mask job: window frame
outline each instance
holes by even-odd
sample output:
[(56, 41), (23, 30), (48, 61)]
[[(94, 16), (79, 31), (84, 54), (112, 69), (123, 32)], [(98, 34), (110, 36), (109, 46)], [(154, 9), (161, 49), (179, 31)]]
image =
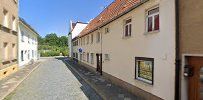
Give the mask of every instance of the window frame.
[[(142, 57), (135, 57), (135, 79), (143, 82), (151, 85), (154, 85), (154, 58)], [(151, 71), (152, 75), (151, 77), (152, 79), (153, 80), (149, 80), (145, 78), (140, 76), (139, 73), (140, 66), (139, 68), (138, 64), (138, 61), (142, 61), (151, 62), (152, 66), (151, 64), (152, 69), (152, 73)]]
[(3, 21), (3, 26), (8, 28), (9, 26), (9, 14), (8, 9), (7, 11), (4, 7), (3, 10), (3, 16), (4, 14)]
[(92, 33), (91, 35), (91, 44), (93, 44), (94, 39), (94, 35)]
[[(146, 11), (146, 21), (145, 26), (146, 24), (146, 31), (145, 29), (146, 33), (151, 33), (160, 31), (160, 7), (158, 6), (156, 6), (151, 8), (147, 10)], [(155, 16), (159, 15), (157, 16), (159, 16), (159, 29), (157, 30), (155, 30), (155, 23), (156, 25), (155, 20)], [(152, 19), (152, 31), (149, 31), (149, 20), (150, 16)], [(158, 9), (158, 12), (157, 12), (150, 14), (148, 13), (151, 11), (156, 10), (154, 9)]]
[(94, 53), (92, 53), (90, 54), (91, 58), (91, 64), (94, 64)]
[[(123, 31), (123, 37), (131, 37), (132, 35), (132, 18), (130, 17), (124, 20)], [(127, 33), (126, 34), (126, 30), (127, 28), (125, 27), (128, 27)], [(126, 22), (129, 21), (130, 20), (130, 22)]]
[(97, 37), (96, 35), (97, 39), (97, 43), (100, 43), (101, 41), (101, 33), (99, 32), (97, 32)]
[(109, 27), (105, 27), (105, 34), (106, 34), (110, 32)]

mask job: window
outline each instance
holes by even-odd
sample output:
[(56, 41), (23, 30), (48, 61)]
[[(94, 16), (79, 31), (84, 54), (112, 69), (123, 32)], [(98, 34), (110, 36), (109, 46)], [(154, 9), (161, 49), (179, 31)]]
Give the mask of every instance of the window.
[(125, 19), (124, 32), (124, 36), (126, 37), (131, 36), (132, 28), (132, 23), (131, 25), (132, 19), (127, 19), (126, 21)]
[(83, 61), (85, 61), (85, 52), (83, 52)]
[(91, 36), (91, 42), (93, 45), (93, 38), (94, 38), (92, 33)]
[(34, 44), (34, 38), (32, 38), (32, 44)]
[(94, 53), (91, 53), (91, 64), (94, 64)]
[(17, 53), (16, 49), (16, 45), (14, 44), (12, 44), (12, 55), (14, 60), (16, 57), (16, 51)]
[(28, 34), (28, 43), (30, 43), (30, 36)]
[(28, 61), (30, 58), (30, 50), (28, 50)]
[(85, 36), (83, 39), (83, 45), (85, 45)]
[(81, 45), (80, 43), (81, 47), (83, 42), (82, 39), (82, 38), (80, 39), (81, 43), (80, 41)]
[(159, 14), (159, 7), (155, 8), (151, 10), (150, 10), (146, 13), (148, 14), (147, 17), (147, 32), (158, 31), (160, 29)]
[(110, 60), (109, 55), (110, 54), (105, 54), (105, 60)]
[(24, 42), (24, 33), (25, 32), (21, 31), (21, 41)]
[(80, 61), (82, 61), (82, 52), (80, 55)]
[(87, 36), (87, 44), (89, 44), (89, 36)]
[(4, 56), (3, 55), (4, 60), (8, 60), (8, 43), (5, 42), (3, 45), (3, 54)]
[(89, 64), (89, 53), (87, 53), (87, 61)]
[(21, 61), (24, 61), (24, 53), (22, 49), (21, 54)]
[(15, 32), (16, 30), (16, 19), (13, 15), (12, 20), (12, 28)]
[(135, 57), (135, 68), (136, 66), (135, 70), (136, 68), (135, 74), (135, 78), (142, 81), (147, 83), (153, 85), (153, 81), (154, 67), (154, 58), (137, 57)]
[(97, 43), (99, 43), (101, 38), (99, 31), (97, 34)]
[(105, 33), (109, 33), (109, 28), (107, 26), (105, 29)]
[(34, 50), (32, 50), (32, 58), (34, 58)]
[(3, 21), (3, 25), (6, 27), (8, 27), (8, 11), (4, 9), (3, 10), (4, 17)]

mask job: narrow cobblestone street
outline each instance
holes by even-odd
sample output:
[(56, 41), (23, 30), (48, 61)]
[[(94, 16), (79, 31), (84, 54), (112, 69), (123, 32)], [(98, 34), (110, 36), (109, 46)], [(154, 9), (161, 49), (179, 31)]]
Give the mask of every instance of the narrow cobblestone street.
[(85, 82), (76, 75), (73, 74), (61, 60), (58, 60), (53, 58), (49, 58), (40, 65), (38, 69), (37, 69), (23, 82), (22, 83), (19, 87), (4, 99), (9, 100), (88, 100), (86, 99), (95, 100), (101, 100), (101, 98), (95, 93), (93, 89), (88, 86)]

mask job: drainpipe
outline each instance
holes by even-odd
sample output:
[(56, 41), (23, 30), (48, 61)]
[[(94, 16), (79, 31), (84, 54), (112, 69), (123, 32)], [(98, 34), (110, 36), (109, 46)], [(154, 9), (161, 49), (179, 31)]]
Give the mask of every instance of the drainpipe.
[(180, 33), (179, 26), (179, 0), (175, 0), (175, 9), (176, 23), (176, 38), (175, 36), (176, 40), (176, 52), (175, 67), (175, 98), (173, 99), (178, 100), (180, 99), (180, 65), (181, 67), (180, 62), (180, 39), (179, 41), (180, 37), (180, 35), (179, 31)]

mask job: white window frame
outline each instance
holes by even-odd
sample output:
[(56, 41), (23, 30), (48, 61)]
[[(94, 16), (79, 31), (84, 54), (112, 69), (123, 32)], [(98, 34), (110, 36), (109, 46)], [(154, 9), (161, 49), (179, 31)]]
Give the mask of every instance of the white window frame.
[[(159, 31), (160, 30), (160, 9), (159, 6), (158, 6), (154, 7), (150, 9), (147, 10), (146, 15), (147, 13), (146, 20), (146, 32), (148, 33), (156, 31)], [(155, 16), (158, 15), (159, 15), (159, 30), (155, 30)], [(152, 31), (148, 31), (148, 21), (149, 17), (152, 17)], [(159, 11), (155, 13), (149, 15), (149, 12), (152, 10), (156, 9), (157, 7), (159, 9)]]
[(24, 38), (25, 34), (22, 30), (21, 32), (21, 42), (24, 42)]
[[(123, 37), (131, 37), (132, 33), (132, 19), (131, 17), (124, 20), (124, 32)], [(126, 26), (128, 26), (128, 35), (126, 35)], [(127, 23), (125, 22), (129, 20), (130, 20), (131, 20), (131, 22)], [(131, 27), (129, 27), (130, 25)], [(130, 32), (130, 30), (131, 30), (131, 31)]]

